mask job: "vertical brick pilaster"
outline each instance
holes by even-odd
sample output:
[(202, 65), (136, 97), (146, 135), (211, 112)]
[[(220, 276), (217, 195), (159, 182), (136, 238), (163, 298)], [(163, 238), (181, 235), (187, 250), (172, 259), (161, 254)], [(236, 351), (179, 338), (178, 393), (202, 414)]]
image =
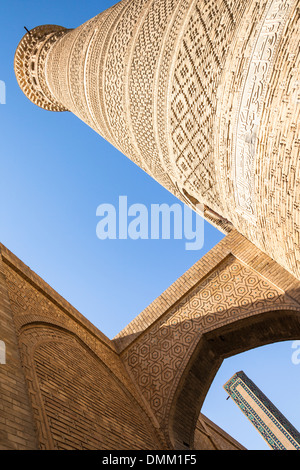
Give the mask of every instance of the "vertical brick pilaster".
[(6, 351), (5, 364), (0, 364), (0, 450), (28, 450), (37, 449), (37, 443), (31, 407), (29, 400), (18, 347), (18, 343), (11, 306), (7, 291), (6, 280), (4, 273), (2, 257), (0, 251), (0, 340), (4, 341)]

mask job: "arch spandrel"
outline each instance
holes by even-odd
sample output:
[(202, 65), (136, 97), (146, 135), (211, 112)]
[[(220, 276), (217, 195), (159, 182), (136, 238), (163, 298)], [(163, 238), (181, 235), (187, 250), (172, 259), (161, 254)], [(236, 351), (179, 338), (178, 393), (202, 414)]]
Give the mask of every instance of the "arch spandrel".
[[(205, 397), (211, 382), (225, 355), (229, 355), (241, 352), (242, 348), (247, 349), (271, 342), (290, 338), (293, 332), (293, 325), (299, 321), (300, 305), (283, 290), (233, 255), (229, 254), (216, 267), (134, 341), (122, 354), (127, 367), (151, 407), (161, 426), (172, 439), (175, 446), (178, 439), (172, 436), (172, 418), (174, 426), (180, 422), (173, 417), (183, 410), (193, 408), (189, 432), (192, 433), (200, 411), (199, 397)], [(234, 346), (234, 335), (243, 337), (244, 324), (248, 329), (248, 344)], [(197, 368), (197, 362), (203, 365), (203, 377), (191, 372), (193, 367)], [(195, 407), (191, 406), (190, 399), (185, 402), (190, 393), (199, 398), (195, 403)], [(257, 342), (249, 333), (251, 329), (248, 325), (255, 325), (253, 331), (257, 330)], [(221, 339), (223, 328), (229, 340), (230, 349), (226, 349), (227, 342)], [(211, 339), (216, 336), (217, 340), (213, 348)], [(188, 441), (190, 446), (192, 437), (185, 437), (184, 442)], [(266, 325), (266, 332), (260, 325)], [(289, 324), (286, 318), (292, 318)], [(181, 415), (181, 424), (185, 421)], [(281, 320), (284, 324), (281, 330)]]

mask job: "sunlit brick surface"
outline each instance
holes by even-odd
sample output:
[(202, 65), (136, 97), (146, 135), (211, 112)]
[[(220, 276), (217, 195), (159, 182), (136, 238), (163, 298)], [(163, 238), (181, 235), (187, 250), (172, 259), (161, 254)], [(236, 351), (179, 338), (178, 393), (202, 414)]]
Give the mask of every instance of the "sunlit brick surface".
[(16, 52), (15, 67), (17, 79), (26, 96), (39, 106), (52, 111), (69, 110), (115, 146), (177, 197), (198, 210), (214, 225), (227, 234), (233, 227), (295, 276), (300, 277), (299, 228), (300, 224), (299, 177), (299, 31), (299, 6), (296, 0), (231, 1), (226, 0), (124, 0), (75, 29), (67, 30), (59, 26), (38, 26), (23, 38)]

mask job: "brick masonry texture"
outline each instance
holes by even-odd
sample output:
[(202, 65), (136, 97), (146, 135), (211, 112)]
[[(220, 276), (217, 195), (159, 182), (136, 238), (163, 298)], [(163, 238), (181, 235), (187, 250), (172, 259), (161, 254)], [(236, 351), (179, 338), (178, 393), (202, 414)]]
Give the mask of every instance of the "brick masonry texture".
[(0, 440), (2, 448), (79, 449), (164, 449), (163, 439), (153, 425), (147, 409), (124, 367), (111, 341), (100, 332), (36, 275), (2, 246), (3, 271), (2, 275), (5, 292), (1, 296), (2, 303), (7, 303), (7, 315), (1, 310), (1, 321), (5, 327), (1, 332), (8, 347), (7, 364), (1, 367), (1, 405), (5, 411), (1, 413), (3, 436)]
[(266, 343), (296, 337), (300, 332), (300, 282), (234, 229), (215, 247), (191, 268), (111, 341), (82, 315), (1, 244), (1, 335), (7, 346), (7, 363), (0, 366), (1, 407), (0, 444), (2, 449), (196, 449), (242, 449), (243, 447), (201, 414), (201, 406), (215, 374), (225, 357)]

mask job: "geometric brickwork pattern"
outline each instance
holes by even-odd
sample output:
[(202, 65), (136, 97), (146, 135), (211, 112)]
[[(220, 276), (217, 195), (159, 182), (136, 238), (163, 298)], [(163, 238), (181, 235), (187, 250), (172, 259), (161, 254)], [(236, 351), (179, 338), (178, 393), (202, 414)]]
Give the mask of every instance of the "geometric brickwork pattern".
[(234, 1), (230, 0), (123, 0), (73, 30), (53, 25), (38, 26), (24, 36), (15, 53), (15, 71), (20, 87), (31, 101), (47, 110), (72, 112), (177, 197), (206, 216), (211, 222), (226, 232), (232, 226), (296, 277), (300, 279), (299, 262), (300, 213), (299, 188), (299, 81), (300, 60), (299, 43), (299, 10), (297, 0)]
[(150, 404), (160, 422), (164, 422), (182, 373), (202, 335), (209, 331), (225, 325), (263, 312), (271, 309), (280, 310), (284, 307), (295, 307), (296, 303), (287, 297), (283, 292), (233, 256), (229, 255), (219, 266), (164, 315), (122, 354), (123, 359), (145, 398)]
[[(216, 111), (217, 101), (216, 90), (220, 82), (227, 52), (236, 28), (236, 24), (243, 13), (246, 2), (205, 2), (199, 1), (194, 4), (193, 12), (186, 26), (177, 58), (172, 87), (171, 110), (171, 124), (173, 156), (178, 180), (184, 188), (212, 208), (223, 213), (222, 202), (219, 196), (218, 181), (216, 177), (215, 164), (213, 159), (214, 131), (214, 118)], [(210, 32), (215, 31), (215, 41), (211, 40)]]
[(251, 380), (247, 376), (243, 371), (239, 371), (223, 386), (226, 391), (261, 435), (270, 447), (274, 450), (300, 450), (300, 434), (293, 426), (280, 412), (273, 404)]

